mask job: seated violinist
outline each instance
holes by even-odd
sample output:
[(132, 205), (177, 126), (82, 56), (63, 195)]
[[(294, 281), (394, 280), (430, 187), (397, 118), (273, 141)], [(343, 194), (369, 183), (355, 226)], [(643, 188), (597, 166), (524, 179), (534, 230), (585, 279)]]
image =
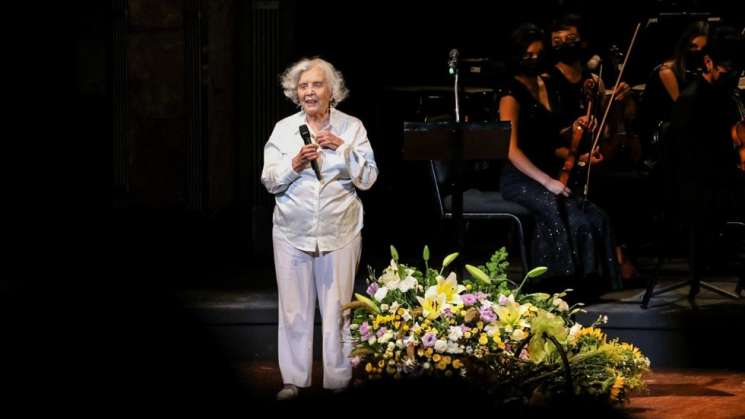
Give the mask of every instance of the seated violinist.
[[(544, 59), (544, 39), (542, 31), (533, 24), (524, 24), (512, 33), (510, 49), (510, 67), (514, 77), (506, 86), (506, 93), (499, 102), (500, 120), (512, 122), (509, 150), (509, 164), (505, 165), (500, 180), (500, 188), (504, 198), (518, 203), (529, 209), (535, 217), (533, 245), (534, 264), (548, 267), (547, 276), (553, 278), (555, 287), (560, 287), (559, 281), (570, 279), (580, 282), (573, 287), (589, 298), (618, 278), (618, 267), (614, 256), (612, 235), (607, 216), (593, 203), (582, 206), (569, 187), (558, 179), (564, 161), (557, 159), (557, 149), (568, 142), (567, 138), (562, 139), (557, 114), (559, 103), (548, 81), (541, 76)], [(579, 116), (572, 124), (576, 130), (590, 128), (588, 119)], [(553, 286), (545, 281), (547, 288)]]
[[(579, 117), (591, 118), (591, 114), (601, 114), (611, 96), (607, 94), (602, 78), (591, 72), (584, 60), (588, 59), (586, 30), (583, 19), (579, 15), (568, 13), (559, 17), (552, 23), (550, 37), (552, 49), (552, 55), (556, 61), (547, 73), (558, 94), (558, 100), (561, 105), (557, 113), (563, 133), (568, 133), (570, 137), (575, 134), (572, 123)], [(614, 186), (598, 188), (598, 191), (613, 189), (613, 194), (605, 193), (595, 194), (593, 198), (600, 202), (601, 207), (608, 209), (615, 224), (619, 225), (615, 255), (620, 264), (621, 279), (628, 280), (638, 276), (637, 270), (624, 250), (631, 240), (627, 233), (633, 230), (634, 217), (624, 207), (631, 199), (623, 192), (629, 187)], [(614, 108), (613, 118), (609, 119), (597, 148), (592, 150), (592, 163), (597, 164), (604, 161), (605, 157), (601, 150), (610, 132), (609, 126), (623, 123), (616, 120), (623, 118), (625, 103), (619, 108)], [(577, 146), (583, 156), (578, 163), (582, 167), (592, 144), (595, 121)], [(622, 81), (618, 86), (614, 101), (618, 103), (627, 99), (631, 90), (629, 85)], [(577, 193), (581, 193), (586, 181), (580, 169), (569, 181)], [(562, 159), (566, 159), (573, 145), (569, 145), (558, 151), (557, 155)], [(624, 285), (620, 281), (613, 284), (613, 288), (618, 289)]]

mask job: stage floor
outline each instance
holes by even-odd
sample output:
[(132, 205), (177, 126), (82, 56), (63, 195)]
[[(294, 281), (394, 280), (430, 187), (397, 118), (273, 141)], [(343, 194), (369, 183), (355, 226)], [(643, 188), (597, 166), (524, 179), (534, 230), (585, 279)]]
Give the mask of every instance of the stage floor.
[[(688, 288), (681, 288), (654, 298), (647, 310), (640, 308), (645, 282), (637, 281), (623, 290), (604, 294), (599, 300), (587, 305), (587, 312), (577, 317), (586, 326), (602, 314), (608, 315), (610, 321), (603, 327), (609, 336), (634, 343), (651, 359), (653, 372), (647, 377), (649, 389), (646, 393), (632, 395), (631, 403), (618, 410), (622, 417), (655, 418), (745, 418), (745, 360), (740, 346), (734, 342), (732, 336), (741, 336), (745, 328), (745, 298), (731, 300), (703, 289), (696, 299), (696, 306), (692, 307), (687, 298)], [(270, 286), (251, 289), (239, 286), (230, 288), (180, 290), (179, 296), (184, 308), (211, 332), (232, 368), (256, 399), (271, 404), (281, 384), (276, 358), (277, 300), (276, 289)], [(320, 319), (317, 315), (314, 345), (314, 383), (303, 398), (313, 403), (333, 397), (321, 388), (322, 376), (320, 368)], [(660, 276), (659, 288), (686, 279), (687, 269), (683, 260), (673, 260), (665, 266)], [(705, 280), (731, 292), (735, 289), (736, 279), (734, 275), (708, 275)], [(233, 284), (272, 283), (273, 272), (267, 270), (261, 272), (262, 279), (248, 276)], [(364, 293), (365, 282), (358, 279), (356, 289)], [(650, 273), (650, 269), (643, 269), (643, 273)]]
[[(623, 416), (642, 419), (650, 418), (707, 419), (720, 419), (745, 418), (745, 372), (718, 370), (655, 370), (647, 376), (648, 390), (644, 393), (632, 395), (630, 403), (619, 408)], [(246, 362), (237, 365), (241, 378), (255, 392), (254, 396), (259, 400), (272, 401), (281, 384), (280, 374), (277, 365), (272, 362)], [(321, 366), (317, 362), (313, 372), (313, 386), (302, 393), (305, 400), (314, 399), (321, 400), (332, 397), (321, 387), (322, 375)]]

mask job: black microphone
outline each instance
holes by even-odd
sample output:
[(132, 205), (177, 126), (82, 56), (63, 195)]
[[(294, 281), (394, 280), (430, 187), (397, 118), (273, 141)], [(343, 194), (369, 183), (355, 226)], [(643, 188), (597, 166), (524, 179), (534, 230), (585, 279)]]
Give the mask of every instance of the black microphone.
[[(311, 138), (308, 126), (304, 124), (299, 127), (299, 131), (303, 140), (304, 144), (307, 145), (311, 144)], [(313, 160), (310, 162), (313, 169), (318, 179), (320, 182), (321, 178), (320, 171), (318, 167), (317, 161)]]
[(449, 72), (452, 76), (456, 73), (459, 53), (457, 49), (452, 49), (449, 54), (449, 62), (448, 60)]

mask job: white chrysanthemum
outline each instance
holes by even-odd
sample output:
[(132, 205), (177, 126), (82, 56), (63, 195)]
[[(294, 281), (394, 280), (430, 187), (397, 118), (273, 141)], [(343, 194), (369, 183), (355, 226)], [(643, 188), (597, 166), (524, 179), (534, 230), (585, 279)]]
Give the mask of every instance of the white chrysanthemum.
[(446, 351), (449, 353), (454, 354), (459, 354), (463, 352), (463, 346), (459, 345), (455, 342), (448, 342)]
[(452, 341), (456, 341), (460, 339), (463, 335), (463, 332), (461, 326), (450, 326), (449, 329), (448, 339)]

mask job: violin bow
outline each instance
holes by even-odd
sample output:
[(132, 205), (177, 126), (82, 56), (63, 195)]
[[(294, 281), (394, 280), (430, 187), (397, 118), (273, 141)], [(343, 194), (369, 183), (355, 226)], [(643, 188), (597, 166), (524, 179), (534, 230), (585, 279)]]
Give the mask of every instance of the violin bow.
[(628, 47), (620, 70), (618, 73), (611, 97), (606, 107), (600, 124), (597, 128), (592, 146), (590, 149), (590, 156), (588, 159), (588, 165), (586, 177), (586, 181), (584, 185), (583, 197), (585, 201), (588, 195), (591, 170), (592, 165), (591, 162), (592, 151), (596, 148), (603, 130), (610, 110), (616, 97), (616, 93), (624, 72), (639, 31), (642, 23), (637, 23), (631, 40)]

